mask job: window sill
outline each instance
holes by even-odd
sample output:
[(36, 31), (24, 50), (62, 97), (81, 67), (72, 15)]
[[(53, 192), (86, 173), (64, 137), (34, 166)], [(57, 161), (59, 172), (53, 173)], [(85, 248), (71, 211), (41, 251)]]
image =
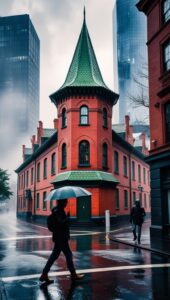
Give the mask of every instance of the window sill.
[(89, 122), (88, 124), (79, 124), (79, 126), (90, 126)]
[(54, 173), (51, 173), (51, 177), (52, 176), (56, 175), (56, 172), (52, 172)]
[(108, 126), (104, 126), (103, 124), (103, 128), (106, 129), (108, 129)]
[(114, 174), (119, 175), (119, 171), (114, 171)]
[(61, 170), (68, 168), (66, 167), (68, 166), (65, 166), (61, 167)]
[(63, 129), (67, 128), (67, 126), (62, 126), (61, 129)]
[(109, 168), (104, 166), (102, 166), (102, 169), (107, 171)]
[(78, 167), (91, 167), (91, 165), (89, 164), (78, 164)]
[(124, 175), (125, 178), (128, 178), (128, 175)]

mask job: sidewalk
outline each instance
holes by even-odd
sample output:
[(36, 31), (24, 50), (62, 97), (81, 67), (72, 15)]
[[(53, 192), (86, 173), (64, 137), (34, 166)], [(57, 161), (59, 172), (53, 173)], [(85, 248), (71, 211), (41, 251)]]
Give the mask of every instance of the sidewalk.
[(133, 247), (138, 247), (142, 249), (150, 251), (161, 255), (170, 256), (170, 239), (163, 240), (159, 239), (153, 240), (153, 238), (151, 243), (150, 236), (150, 221), (147, 221), (143, 224), (142, 228), (141, 243), (139, 246), (136, 242), (133, 241), (133, 235), (132, 230), (130, 224), (129, 224), (116, 232), (116, 230), (114, 233), (110, 233), (109, 236), (110, 240), (121, 243), (129, 245)]

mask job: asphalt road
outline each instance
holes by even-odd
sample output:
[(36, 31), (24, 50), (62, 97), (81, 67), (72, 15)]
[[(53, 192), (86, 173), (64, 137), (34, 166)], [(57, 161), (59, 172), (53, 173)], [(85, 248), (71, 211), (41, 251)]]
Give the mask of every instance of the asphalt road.
[[(78, 284), (72, 286), (65, 262), (65, 258), (62, 254), (52, 268), (49, 275), (54, 280), (53, 284), (46, 286), (41, 286), (38, 279), (49, 255), (53, 245), (49, 231), (45, 228), (39, 226), (16, 220), (13, 215), (0, 215), (0, 283), (2, 300), (6, 299), (11, 300), (19, 299), (24, 300), (43, 300), (74, 299), (79, 300), (84, 299), (109, 300), (113, 299), (144, 300), (150, 299), (161, 300), (170, 299), (170, 259), (154, 254), (150, 252), (126, 245), (110, 241), (99, 228), (94, 230), (87, 229), (77, 230), (72, 230), (70, 244), (73, 252), (75, 265), (78, 273), (85, 273), (85, 279)], [(121, 236), (123, 230), (120, 228)], [(120, 229), (116, 229), (118, 234)]]

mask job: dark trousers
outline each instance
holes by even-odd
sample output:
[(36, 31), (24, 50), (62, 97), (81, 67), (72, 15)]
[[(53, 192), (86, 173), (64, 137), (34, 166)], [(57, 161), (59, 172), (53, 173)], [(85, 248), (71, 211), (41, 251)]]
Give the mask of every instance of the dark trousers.
[(140, 242), (141, 236), (142, 224), (138, 225), (140, 224), (136, 225), (138, 224), (133, 224), (133, 230), (134, 238), (136, 239), (137, 237), (138, 241), (139, 242)]
[(54, 243), (54, 247), (52, 252), (43, 270), (43, 274), (47, 274), (49, 271), (51, 267), (55, 261), (59, 256), (61, 252), (61, 250), (64, 254), (66, 258), (67, 266), (71, 274), (75, 273), (75, 268), (73, 263), (72, 254), (71, 250), (70, 249), (68, 241), (63, 241), (61, 242), (56, 242)]

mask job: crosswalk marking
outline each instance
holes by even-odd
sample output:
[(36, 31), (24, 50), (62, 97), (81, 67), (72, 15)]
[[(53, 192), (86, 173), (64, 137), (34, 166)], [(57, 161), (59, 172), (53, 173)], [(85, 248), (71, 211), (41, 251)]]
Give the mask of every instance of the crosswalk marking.
[[(115, 271), (128, 270), (139, 269), (144, 268), (142, 269), (159, 268), (169, 268), (170, 266), (170, 262), (168, 265), (168, 263), (166, 264), (156, 264), (132, 265), (128, 266), (110, 267), (101, 268), (83, 269), (75, 271), (79, 274), (82, 273), (91, 273), (108, 272)], [(22, 280), (33, 279), (37, 279), (39, 278), (41, 274), (34, 274), (32, 275), (25, 275), (21, 276), (5, 277), (4, 277), (0, 279), (4, 282), (8, 282)], [(70, 271), (61, 271), (57, 272), (50, 272), (49, 275), (51, 277), (62, 276), (71, 274), (68, 272)]]

